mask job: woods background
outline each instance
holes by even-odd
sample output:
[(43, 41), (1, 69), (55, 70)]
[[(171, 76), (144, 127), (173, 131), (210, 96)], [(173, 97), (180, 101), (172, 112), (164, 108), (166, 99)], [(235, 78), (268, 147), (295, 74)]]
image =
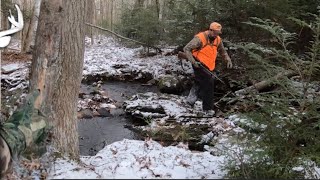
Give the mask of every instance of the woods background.
[[(226, 113), (232, 113), (243, 114), (255, 123), (267, 125), (265, 129), (259, 129), (259, 127), (249, 127), (245, 124), (239, 125), (259, 137), (259, 141), (255, 141), (255, 136), (247, 136), (253, 141), (246, 147), (257, 147), (265, 149), (264, 155), (252, 149), (246, 153), (257, 155), (249, 162), (244, 162), (239, 166), (231, 168), (231, 177), (241, 177), (254, 178), (258, 177), (283, 178), (296, 178), (295, 174), (291, 172), (292, 165), (300, 161), (302, 156), (320, 164), (319, 154), (320, 104), (319, 86), (320, 68), (320, 5), (318, 0), (220, 0), (107, 0), (85, 0), (85, 22), (110, 30), (127, 38), (145, 43), (149, 53), (150, 47), (168, 48), (173, 46), (178, 49), (184, 46), (197, 32), (206, 30), (212, 21), (216, 21), (222, 24), (223, 30), (222, 38), (226, 48), (234, 63), (234, 69), (228, 71), (219, 66), (217, 70), (223, 72), (220, 78), (226, 81), (226, 86), (218, 83), (214, 93), (223, 94), (219, 99), (219, 106)], [(19, 4), (24, 14), (25, 24), (23, 31), (14, 36), (21, 41), (21, 53), (32, 53), (40, 9), (40, 0), (1, 0), (1, 29), (9, 29), (8, 19), (10, 8), (14, 14), (14, 3)], [(99, 35), (109, 33), (90, 26), (78, 26), (85, 27), (86, 36), (91, 38)], [(73, 41), (68, 43), (68, 47), (80, 44)], [(266, 160), (265, 155), (270, 158)], [(42, 45), (40, 41), (38, 47)]]

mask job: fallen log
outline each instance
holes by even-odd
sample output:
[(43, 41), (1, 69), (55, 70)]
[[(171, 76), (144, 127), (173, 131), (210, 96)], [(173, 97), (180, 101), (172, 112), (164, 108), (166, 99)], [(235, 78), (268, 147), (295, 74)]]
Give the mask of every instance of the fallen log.
[(235, 93), (237, 96), (244, 95), (251, 93), (256, 93), (260, 91), (264, 90), (270, 87), (275, 84), (276, 81), (284, 77), (288, 77), (289, 78), (293, 76), (298, 75), (298, 72), (290, 71), (284, 71), (279, 73), (275, 76), (269, 79), (265, 80), (262, 81), (240, 90), (236, 91)]

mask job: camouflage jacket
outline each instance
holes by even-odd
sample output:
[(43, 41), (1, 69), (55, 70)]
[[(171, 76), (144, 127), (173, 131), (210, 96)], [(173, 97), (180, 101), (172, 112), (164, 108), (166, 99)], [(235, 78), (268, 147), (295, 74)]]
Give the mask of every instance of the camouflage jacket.
[(12, 159), (18, 156), (28, 147), (34, 144), (37, 144), (43, 140), (46, 135), (48, 126), (46, 120), (44, 116), (40, 115), (38, 110), (34, 108), (35, 101), (39, 94), (39, 91), (36, 91), (28, 95), (26, 99), (26, 103), (22, 107), (15, 111), (12, 115), (4, 124), (0, 125), (0, 178), (9, 168), (10, 163)]

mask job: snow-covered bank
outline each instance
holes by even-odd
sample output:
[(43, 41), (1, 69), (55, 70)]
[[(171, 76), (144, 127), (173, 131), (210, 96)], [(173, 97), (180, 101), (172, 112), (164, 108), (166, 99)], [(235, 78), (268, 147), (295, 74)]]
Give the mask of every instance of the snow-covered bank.
[(224, 156), (214, 156), (207, 152), (192, 152), (189, 150), (185, 149), (183, 145), (175, 147), (174, 146), (164, 147), (152, 140), (144, 141), (128, 140), (124, 140), (107, 146), (95, 156), (87, 157), (81, 157), (82, 165), (67, 160), (59, 159), (55, 162), (48, 178), (60, 179), (65, 178), (70, 178), (74, 179), (78, 178), (85, 179), (94, 179), (98, 178), (105, 179), (121, 178), (128, 179), (134, 179), (157, 178), (161, 179), (165, 178), (176, 179), (204, 179), (222, 178), (227, 173), (219, 167), (224, 164)]
[(182, 72), (186, 74), (191, 74), (192, 72), (190, 63), (185, 63), (185, 70), (180, 65), (180, 60), (175, 56), (169, 56), (159, 55), (151, 57), (140, 58), (139, 53), (143, 48), (135, 48), (135, 49), (123, 47), (112, 38), (108, 37), (101, 37), (98, 43), (92, 45), (86, 48), (85, 53), (85, 57), (83, 75), (86, 76), (88, 75), (103, 74), (106, 76), (120, 76), (127, 73), (132, 74), (137, 74), (137, 78), (139, 78), (139, 74), (151, 74), (155, 80), (161, 76), (167, 74), (175, 74), (179, 72)]

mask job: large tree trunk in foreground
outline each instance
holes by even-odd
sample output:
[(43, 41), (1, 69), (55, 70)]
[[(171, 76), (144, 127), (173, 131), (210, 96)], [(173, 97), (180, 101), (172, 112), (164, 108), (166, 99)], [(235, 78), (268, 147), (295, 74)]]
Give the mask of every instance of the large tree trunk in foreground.
[(31, 89), (40, 89), (40, 95), (35, 104), (48, 118), (49, 122), (53, 127), (53, 142), (55, 146), (60, 152), (68, 154), (76, 158), (79, 154), (77, 124), (77, 106), (78, 96), (82, 75), (84, 52), (84, 37), (85, 29), (84, 25), (85, 9), (85, 0), (42, 0), (36, 39), (35, 48), (30, 78)]

